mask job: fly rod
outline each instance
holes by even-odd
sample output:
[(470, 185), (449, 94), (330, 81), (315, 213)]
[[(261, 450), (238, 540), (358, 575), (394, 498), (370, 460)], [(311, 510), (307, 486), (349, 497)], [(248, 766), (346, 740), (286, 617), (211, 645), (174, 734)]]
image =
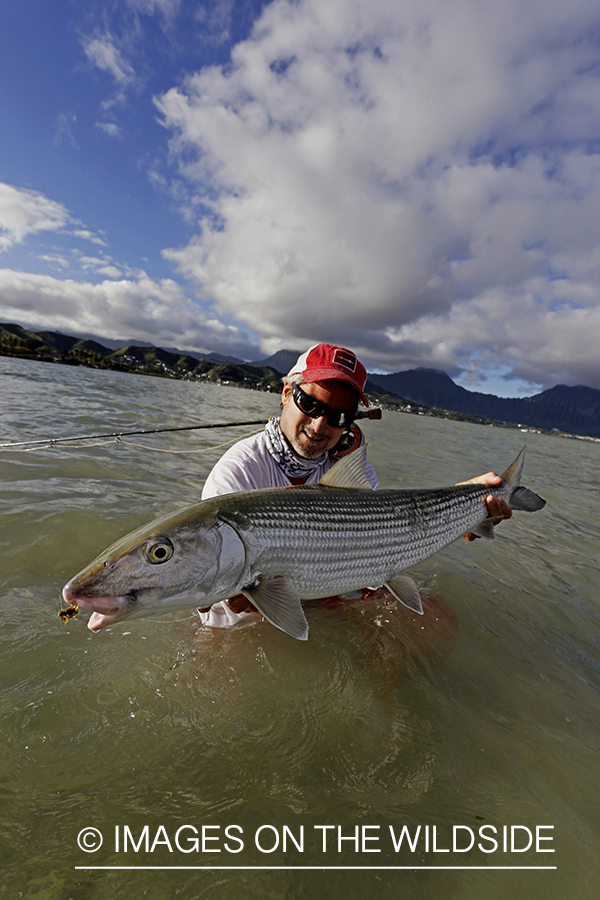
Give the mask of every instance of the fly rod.
[[(124, 431), (57, 438), (51, 438), (4, 443), (0, 443), (0, 449), (14, 448), (19, 446), (48, 444), (52, 445), (62, 443), (103, 438), (114, 438), (171, 432), (179, 432), (205, 429), (255, 425), (261, 425), (265, 423), (265, 418), (259, 420), (241, 421), (222, 423), (212, 423), (193, 426), (168, 427), (153, 429)], [(382, 411), (379, 407), (368, 410), (362, 410), (356, 413), (355, 419), (381, 419)]]

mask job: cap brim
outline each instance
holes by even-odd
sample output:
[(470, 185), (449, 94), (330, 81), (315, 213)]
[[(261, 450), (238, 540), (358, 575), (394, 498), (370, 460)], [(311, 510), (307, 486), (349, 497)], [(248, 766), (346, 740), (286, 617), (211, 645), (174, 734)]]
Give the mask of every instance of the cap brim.
[(322, 367), (306, 369), (301, 373), (306, 383), (311, 383), (326, 380), (332, 380), (344, 382), (354, 389), (360, 396), (365, 406), (369, 405), (368, 399), (362, 390), (350, 376), (345, 376), (338, 367)]

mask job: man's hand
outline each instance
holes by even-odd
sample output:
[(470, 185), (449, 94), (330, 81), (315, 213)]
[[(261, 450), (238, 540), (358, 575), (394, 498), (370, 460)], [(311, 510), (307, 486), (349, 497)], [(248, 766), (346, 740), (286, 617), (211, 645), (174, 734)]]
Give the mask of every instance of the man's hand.
[[(244, 612), (256, 612), (258, 611), (244, 594), (238, 594), (225, 601), (234, 614), (238, 614)], [(198, 612), (203, 613), (207, 613), (210, 611), (210, 607), (203, 608), (198, 606)]]
[(239, 594), (227, 599), (227, 603), (232, 611), (237, 614), (244, 612), (257, 612), (256, 608), (245, 595)]
[[(485, 499), (487, 506), (489, 515), (492, 519), (494, 526), (504, 519), (510, 519), (512, 516), (512, 511), (507, 502), (503, 499), (490, 494)], [(495, 472), (490, 472), (473, 478), (458, 484), (482, 484), (497, 485), (501, 483), (502, 479)], [(477, 539), (478, 535), (469, 533), (463, 536), (465, 540), (470, 541)]]

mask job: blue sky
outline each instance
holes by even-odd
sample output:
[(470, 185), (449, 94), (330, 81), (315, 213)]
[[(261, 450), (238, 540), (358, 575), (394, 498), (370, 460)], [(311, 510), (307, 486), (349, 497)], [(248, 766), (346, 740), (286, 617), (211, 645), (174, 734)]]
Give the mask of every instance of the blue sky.
[(329, 0), (201, 2), (197, 0), (23, 1), (3, 8), (0, 32), (0, 320), (125, 342), (144, 341), (198, 351), (219, 351), (254, 360), (286, 346), (301, 351), (318, 340), (344, 343), (380, 372), (424, 366), (440, 367), (467, 388), (520, 396), (558, 383), (600, 385), (600, 12), (591, 0), (495, 0)]

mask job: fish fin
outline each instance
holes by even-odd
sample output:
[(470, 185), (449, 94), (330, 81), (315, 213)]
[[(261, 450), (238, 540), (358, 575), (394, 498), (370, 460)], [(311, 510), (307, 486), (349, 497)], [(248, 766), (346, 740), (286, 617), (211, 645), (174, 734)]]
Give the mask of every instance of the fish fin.
[(319, 481), (320, 485), (331, 487), (356, 488), (366, 490), (373, 490), (373, 487), (366, 474), (366, 442), (333, 465)]
[(491, 518), (487, 518), (476, 527), (471, 530), (471, 533), (476, 535), (481, 538), (484, 538), (488, 540), (494, 540), (496, 537), (493, 521)]
[(515, 487), (519, 486), (523, 465), (526, 446), (524, 446), (514, 461), (500, 477), (501, 477), (503, 481)]
[(308, 625), (297, 590), (289, 579), (283, 576), (276, 576), (259, 582), (256, 586), (243, 588), (242, 592), (271, 624), (298, 640), (308, 640)]
[(546, 501), (533, 492), (524, 487), (520, 486), (520, 480), (524, 461), (525, 447), (523, 447), (516, 459), (501, 476), (503, 481), (513, 486), (514, 490), (511, 497), (508, 502), (511, 509), (533, 512), (545, 507)]
[(519, 485), (514, 491), (509, 501), (511, 509), (532, 512), (544, 508), (546, 501), (530, 490)]
[(417, 586), (413, 579), (406, 575), (398, 575), (393, 578), (388, 580), (385, 585), (392, 594), (405, 606), (423, 616), (423, 611), (421, 599)]

